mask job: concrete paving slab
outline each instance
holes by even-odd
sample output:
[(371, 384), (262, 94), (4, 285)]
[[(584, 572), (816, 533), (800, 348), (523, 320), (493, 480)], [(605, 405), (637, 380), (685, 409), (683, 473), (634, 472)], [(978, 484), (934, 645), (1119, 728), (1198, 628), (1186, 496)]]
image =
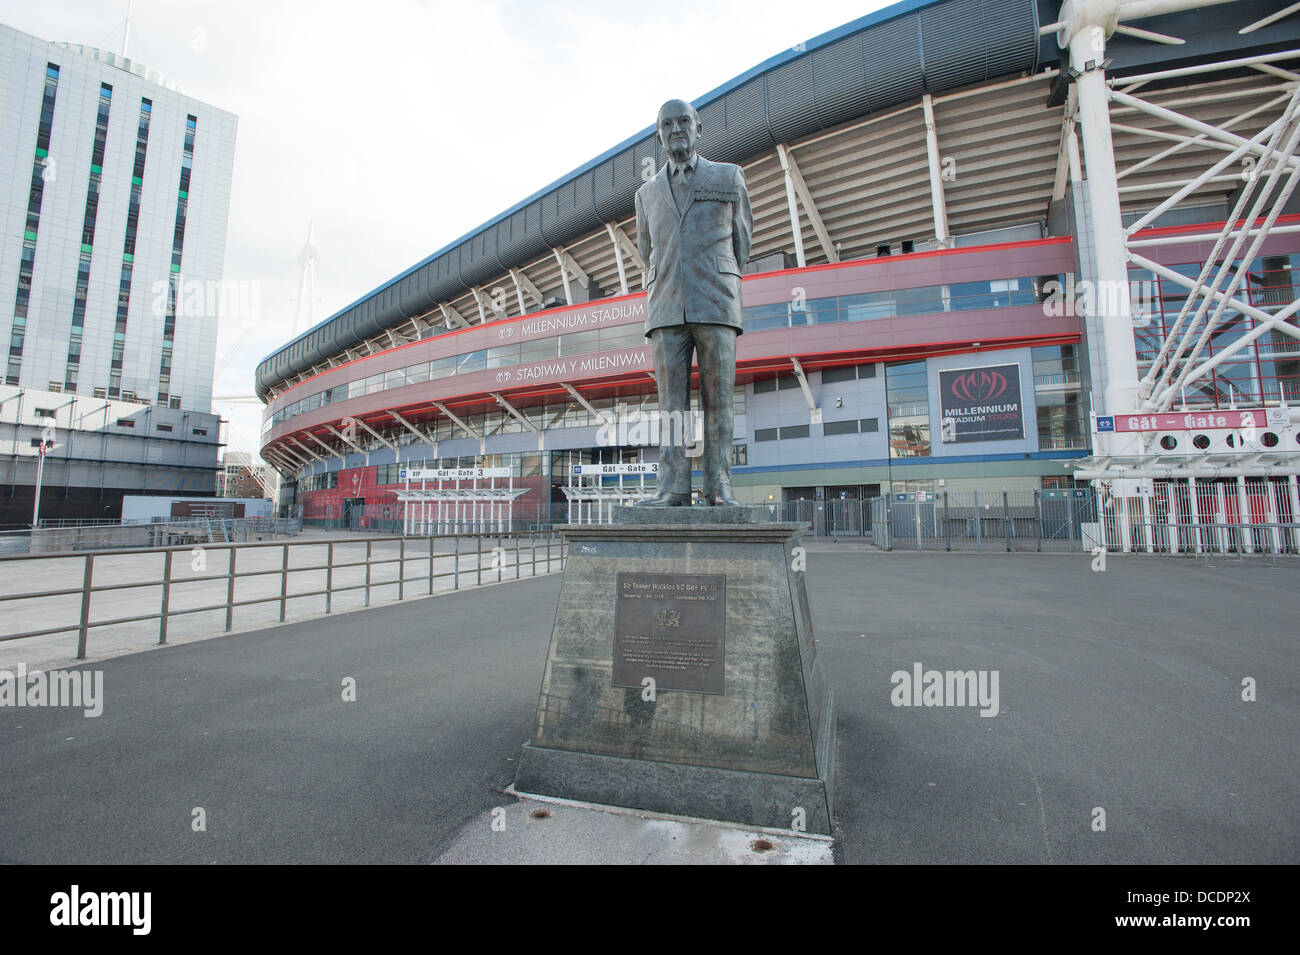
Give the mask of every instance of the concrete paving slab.
[(709, 821), (516, 793), (518, 801), (493, 808), (465, 826), (433, 864), (592, 865), (630, 865), (663, 864), (700, 865), (833, 865), (832, 840), (783, 830), (731, 826)]

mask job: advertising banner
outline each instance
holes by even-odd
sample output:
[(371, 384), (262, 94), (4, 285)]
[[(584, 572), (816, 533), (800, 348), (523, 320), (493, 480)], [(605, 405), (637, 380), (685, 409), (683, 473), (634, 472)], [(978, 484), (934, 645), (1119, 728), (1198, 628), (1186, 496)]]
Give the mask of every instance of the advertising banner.
[(1018, 363), (976, 368), (945, 370), (939, 372), (941, 411), (941, 434), (943, 443), (958, 443), (1023, 439), (1023, 407), (1020, 385), (1020, 369)]

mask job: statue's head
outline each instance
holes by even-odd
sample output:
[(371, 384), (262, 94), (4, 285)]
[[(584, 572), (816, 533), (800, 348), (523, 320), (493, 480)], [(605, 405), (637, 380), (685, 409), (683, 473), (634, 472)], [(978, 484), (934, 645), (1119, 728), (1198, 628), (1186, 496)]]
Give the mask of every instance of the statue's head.
[(691, 104), (681, 99), (674, 99), (665, 103), (659, 111), (657, 127), (660, 143), (674, 162), (683, 162), (689, 160), (695, 151), (695, 146), (701, 130), (701, 126), (697, 112)]

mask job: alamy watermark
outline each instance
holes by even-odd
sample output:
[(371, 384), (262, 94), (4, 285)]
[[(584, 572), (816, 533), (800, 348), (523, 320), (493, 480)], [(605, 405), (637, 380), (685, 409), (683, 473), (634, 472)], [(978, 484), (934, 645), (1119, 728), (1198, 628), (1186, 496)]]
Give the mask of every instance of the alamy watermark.
[(51, 897), (50, 924), (54, 926), (74, 927), (79, 926), (129, 926), (135, 936), (149, 935), (151, 928), (151, 891), (105, 892), (83, 891), (74, 883), (68, 892), (56, 892)]
[(922, 663), (915, 662), (911, 672), (899, 670), (891, 674), (891, 704), (896, 707), (980, 707), (980, 717), (996, 717), (1000, 711), (999, 696), (999, 670), (979, 670), (953, 671), (925, 670)]
[(643, 412), (638, 408), (629, 409), (628, 405), (620, 402), (613, 413), (600, 412), (601, 423), (596, 436), (596, 444), (604, 447), (637, 446), (683, 447), (688, 457), (696, 457), (703, 453), (703, 415), (696, 410)]
[(1067, 274), (1064, 284), (1053, 278), (1042, 285), (1042, 305), (1045, 316), (1052, 317), (1094, 315), (1106, 316), (1122, 314), (1126, 306), (1130, 313), (1134, 327), (1149, 326), (1159, 309), (1160, 284), (1152, 279), (1126, 282), (1078, 280)]
[(176, 273), (169, 279), (161, 279), (152, 283), (151, 313), (156, 317), (165, 317), (170, 306), (175, 317), (196, 318), (239, 318), (246, 324), (255, 322), (260, 314), (260, 282), (227, 280), (186, 280), (181, 273)]
[(0, 670), (0, 706), (25, 707), (60, 707), (83, 708), (85, 718), (99, 717), (103, 711), (103, 670), (39, 671), (28, 672), (26, 663), (19, 663), (16, 671)]

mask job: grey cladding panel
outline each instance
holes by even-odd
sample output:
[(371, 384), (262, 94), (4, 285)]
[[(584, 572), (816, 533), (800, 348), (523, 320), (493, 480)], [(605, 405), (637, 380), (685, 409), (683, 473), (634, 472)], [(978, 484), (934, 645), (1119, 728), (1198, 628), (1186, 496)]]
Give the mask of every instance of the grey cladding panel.
[(438, 302), (456, 297), (468, 289), (461, 282), (459, 277), (456, 250), (453, 249), (435, 259), (431, 264), (433, 268), (430, 284), (430, 295)]
[(986, 0), (983, 4), (984, 25), (985, 77), (990, 79), (1011, 73), (1031, 69), (1036, 65), (1038, 44), (1038, 23), (1033, 5), (1016, 0)]
[(593, 201), (596, 212), (601, 220), (608, 221), (614, 217), (612, 213), (622, 205), (614, 191), (614, 169), (616, 156), (597, 166), (593, 171)]
[(549, 248), (560, 244), (563, 235), (559, 213), (561, 190), (558, 189), (541, 197), (541, 229), (543, 237)]
[(698, 109), (702, 130), (699, 142), (700, 154), (720, 161), (724, 155), (723, 148), (727, 140), (725, 100), (720, 99)]
[(811, 118), (816, 119), (814, 88), (814, 57), (803, 57), (779, 67), (768, 76), (767, 89), (767, 104), (768, 118), (772, 132), (778, 141), (787, 143), (799, 137)]
[(941, 8), (924, 10), (920, 16), (926, 92), (936, 93), (967, 82), (973, 64), (982, 69), (985, 59), (985, 35), (981, 0), (955, 0)]
[(761, 74), (725, 96), (726, 156), (748, 156), (769, 150), (775, 145), (767, 126), (764, 105), (764, 79)]
[[(649, 137), (636, 144), (635, 150), (635, 165), (638, 182), (645, 182), (656, 173), (663, 160), (660, 158), (657, 138)], [(648, 169), (649, 175), (645, 175)], [(649, 159), (649, 164), (645, 161)]]
[(823, 127), (830, 127), (870, 112), (872, 108), (871, 92), (867, 87), (862, 37), (850, 36), (816, 51), (809, 58), (815, 78), (815, 97), (818, 116)]
[(557, 210), (557, 226), (566, 237), (563, 241), (568, 241), (577, 236), (599, 227), (601, 223), (595, 212), (592, 195), (592, 172), (588, 171), (579, 176), (571, 183)]
[(915, 15), (889, 22), (863, 39), (864, 73), (868, 94), (875, 109), (885, 108), (918, 97), (924, 92), (917, 22)]
[(459, 247), (460, 254), (459, 271), (462, 282), (470, 286), (480, 285), (489, 278), (499, 273), (500, 267), (495, 254), (495, 229), (493, 228), (472, 237)]
[(508, 225), (508, 231), (498, 230), (498, 257), (505, 263), (519, 265), (546, 252), (547, 246), (540, 229), (541, 201), (538, 200), (515, 212), (502, 226)]

